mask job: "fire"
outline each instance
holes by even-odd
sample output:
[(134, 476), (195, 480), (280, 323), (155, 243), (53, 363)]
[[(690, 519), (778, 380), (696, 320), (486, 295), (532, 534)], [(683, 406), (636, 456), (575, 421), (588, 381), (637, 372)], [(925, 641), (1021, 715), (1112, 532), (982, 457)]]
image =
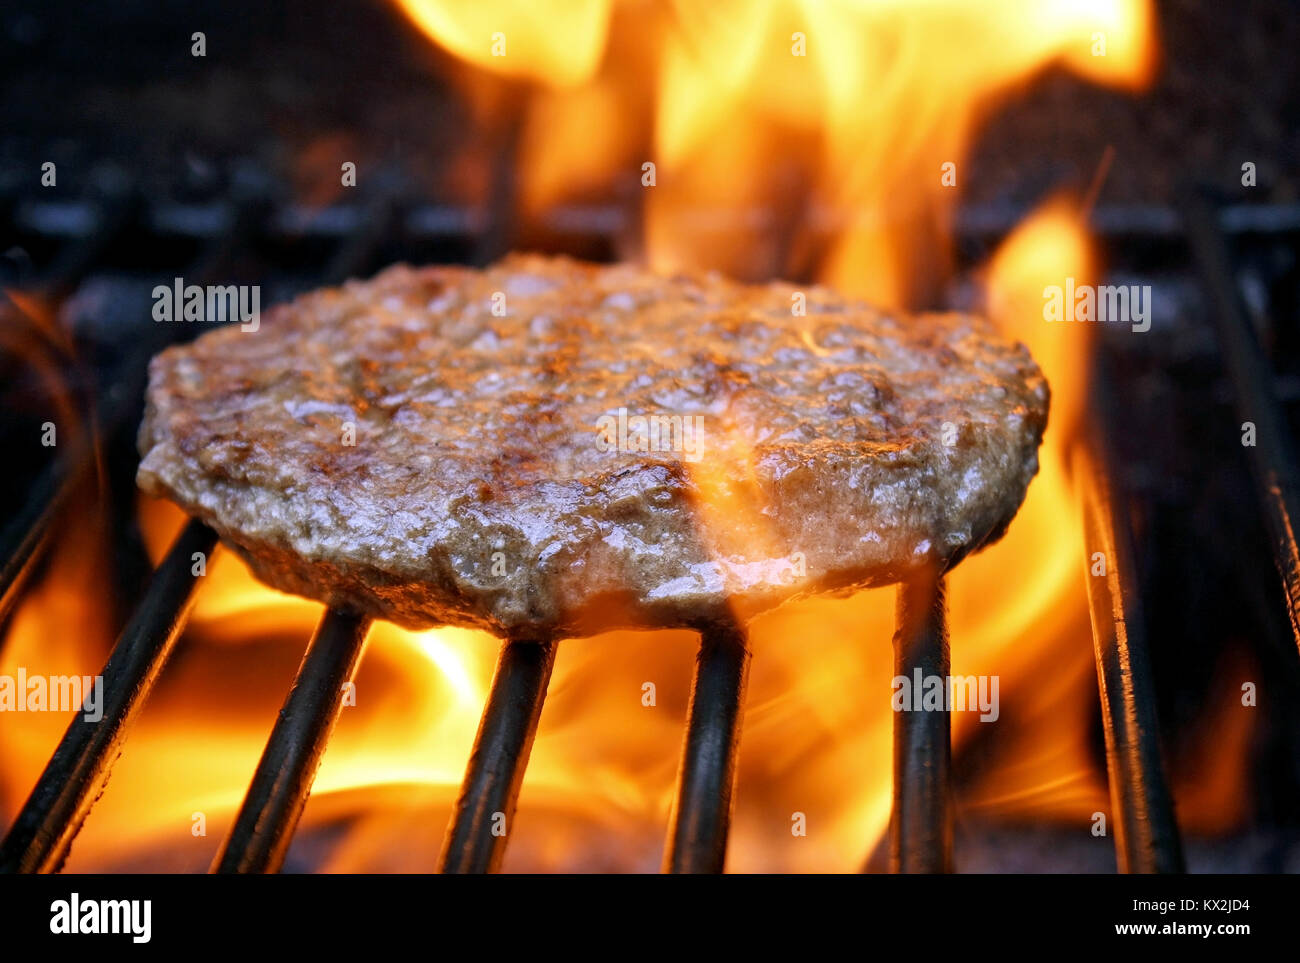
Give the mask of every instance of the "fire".
[[(1000, 543), (962, 563), (950, 578), (950, 601), (953, 612), (953, 671), (957, 674), (1001, 674), (1004, 691), (1014, 693), (1016, 709), (1039, 721), (1017, 729), (1016, 765), (987, 788), (973, 793), (972, 807), (992, 806), (1072, 819), (1107, 807), (1104, 774), (1097, 771), (1087, 742), (1095, 673), (1080, 559), (1085, 558), (1078, 499), (1069, 479), (1069, 447), (1085, 401), (1089, 343), (1087, 326), (1044, 323), (1042, 315), (1043, 289), (1073, 276), (1080, 285), (1096, 281), (1097, 265), (1080, 211), (1064, 198), (1048, 201), (1005, 240), (987, 269), (986, 288), (989, 313), (1007, 335), (1026, 342), (1052, 387), (1051, 423), (1040, 454), (1040, 471), (1014, 524)], [(975, 727), (967, 714), (955, 719), (954, 748), (958, 749)]]
[[(517, 125), (520, 221), (568, 200), (637, 194), (645, 235), (631, 242), (655, 267), (716, 267), (742, 277), (807, 276), (894, 306), (933, 301), (947, 268), (947, 225), (964, 177), (964, 152), (983, 117), (1049, 65), (1059, 64), (1095, 82), (1138, 89), (1156, 66), (1151, 7), (1146, 0), (1057, 0), (995, 3), (739, 0), (723, 3), (499, 0), (472, 5), (400, 0), (409, 21), (457, 59), (454, 77), (491, 136)], [(1017, 520), (1001, 543), (964, 562), (949, 580), (954, 674), (1000, 677), (1002, 756), (960, 792), (961, 811), (976, 817), (1051, 817), (1084, 826), (1092, 811), (1108, 808), (1104, 780), (1088, 742), (1095, 697), (1077, 505), (1067, 472), (1067, 444), (1083, 403), (1088, 345), (1079, 328), (1042, 322), (1042, 288), (1071, 276), (1083, 284), (1099, 271), (1079, 212), (1062, 199), (1045, 205), (1004, 243), (986, 272), (988, 310), (1009, 335), (1027, 342), (1052, 384), (1053, 410), (1040, 473)], [(856, 871), (887, 826), (890, 790), (893, 592), (791, 605), (756, 618), (729, 869)], [(218, 552), (204, 580), (186, 634), (74, 849), (68, 868), (206, 867), (240, 800), (322, 606), (262, 587), (230, 552)], [(659, 863), (681, 741), (696, 637), (690, 632), (619, 633), (562, 643), (522, 795), (505, 869), (655, 869)], [(328, 870), (426, 870), (432, 867), (487, 693), (499, 644), (483, 633), (452, 629), (416, 633), (377, 623), (357, 680), (357, 706), (346, 708), (324, 759), (294, 852)], [(70, 541), (62, 545), (46, 584), (19, 608), (0, 665), (97, 672), (112, 633), (81, 586), (91, 584)], [(0, 814), (11, 819), (67, 723), (50, 715), (0, 727)], [(140, 516), (154, 561), (183, 522), (177, 509), (142, 499)], [(727, 477), (703, 477), (718, 519), (748, 510)], [(982, 735), (972, 712), (954, 716), (956, 754)], [(807, 836), (790, 833), (794, 813), (805, 815)], [(655, 685), (655, 705), (643, 704), (646, 682)]]
[[(1058, 63), (1093, 81), (1126, 88), (1142, 87), (1156, 68), (1152, 13), (1148, 0), (1023, 0), (986, 5), (972, 2), (740, 0), (702, 4), (682, 2), (498, 3), (455, 5), (429, 0), (400, 0), (399, 6), (418, 27), (466, 65), (454, 75), (488, 111), (486, 125), (518, 123), (522, 129), (518, 176), (525, 218), (561, 202), (641, 182), (646, 259), (656, 268), (715, 267), (735, 276), (766, 278), (796, 269), (889, 306), (932, 295), (945, 263), (948, 218), (964, 179), (963, 154), (980, 119), (1047, 66)], [(500, 78), (527, 79), (531, 86), (510, 96), (488, 96)]]
[(413, 3), (402, 7), (421, 31), (436, 37), (452, 53), (469, 60), (493, 57), (499, 70), (509, 76), (544, 82), (559, 87), (575, 86), (591, 79), (602, 60), (611, 8), (610, 0), (572, 0), (562, 3), (540, 4), (524, 0), (506, 0), (493, 4)]

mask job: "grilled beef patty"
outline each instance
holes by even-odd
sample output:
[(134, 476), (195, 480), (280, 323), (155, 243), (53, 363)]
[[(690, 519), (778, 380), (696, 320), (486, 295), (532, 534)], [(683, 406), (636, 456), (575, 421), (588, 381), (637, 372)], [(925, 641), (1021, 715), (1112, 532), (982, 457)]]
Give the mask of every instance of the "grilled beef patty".
[(615, 627), (700, 625), (731, 609), (742, 617), (804, 594), (848, 591), (898, 580), (923, 565), (945, 566), (1001, 535), (1025, 496), (1047, 418), (1049, 387), (1023, 345), (1003, 342), (986, 321), (962, 313), (902, 317), (814, 286), (739, 284), (714, 274), (657, 275), (637, 267), (517, 254), (487, 269), (394, 266), (374, 278), (310, 293), (266, 313), (256, 331), (227, 326), (160, 353), (151, 364), (138, 483), (213, 526), (265, 582), (277, 588), (414, 627), (448, 624), (479, 626), (510, 637), (589, 634)]

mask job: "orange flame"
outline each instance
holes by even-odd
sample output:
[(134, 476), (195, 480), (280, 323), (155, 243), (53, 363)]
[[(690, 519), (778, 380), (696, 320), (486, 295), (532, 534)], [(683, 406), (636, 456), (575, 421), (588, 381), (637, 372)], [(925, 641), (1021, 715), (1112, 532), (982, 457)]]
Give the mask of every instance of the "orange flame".
[[(439, 45), (474, 69), (460, 72), (461, 83), (481, 91), (493, 76), (528, 79), (532, 86), (508, 99), (511, 112), (523, 98), (523, 135), (518, 175), (525, 216), (612, 184), (644, 185), (645, 255), (655, 268), (715, 267), (739, 277), (768, 277), (798, 266), (845, 290), (896, 307), (921, 294), (944, 272), (949, 214), (965, 180), (964, 151), (979, 120), (1048, 65), (1060, 64), (1096, 82), (1136, 89), (1151, 79), (1156, 63), (1151, 7), (1147, 0), (1024, 0), (987, 4), (965, 2), (744, 0), (709, 3), (447, 4), (432, 0), (398, 0), (402, 10)], [(549, 24), (539, 37), (532, 24), (543, 16)]]

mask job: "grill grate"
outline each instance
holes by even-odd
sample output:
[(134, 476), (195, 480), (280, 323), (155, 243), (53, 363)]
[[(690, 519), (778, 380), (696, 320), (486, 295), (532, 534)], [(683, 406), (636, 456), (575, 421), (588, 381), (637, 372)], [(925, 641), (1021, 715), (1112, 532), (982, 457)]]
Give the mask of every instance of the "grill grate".
[[(1104, 439), (1098, 435), (1077, 451), (1088, 552), (1101, 551), (1109, 561), (1106, 578), (1087, 577), (1120, 871), (1182, 872), (1183, 858), (1158, 743), (1154, 690), (1143, 631), (1130, 537), (1112, 491)], [(104, 668), (106, 703), (101, 723), (75, 718), (0, 847), (0, 872), (58, 871), (182, 630), (196, 587), (191, 558), (214, 548), (216, 533), (194, 520), (184, 528), (156, 572)], [(212, 866), (213, 872), (275, 872), (282, 864), (342, 703), (342, 690), (361, 660), (369, 620), (331, 609), (314, 634), (235, 821)], [(558, 641), (522, 639), (505, 641), (437, 868), (444, 872), (486, 872), (500, 867), (514, 809), (545, 698)], [(734, 624), (703, 627), (664, 865), (668, 872), (721, 872), (724, 864), (749, 661), (744, 631)], [(1215, 303), (1230, 374), (1244, 416), (1260, 424), (1261, 442), (1251, 453), (1283, 580), (1294, 618), (1298, 550), (1292, 528), (1296, 472), (1275, 402), (1263, 388), (1267, 371), (1231, 281), (1223, 234), (1296, 231), (1300, 211), (1283, 208), (1213, 210), (1203, 203), (1189, 207), (1190, 236)], [(894, 872), (944, 872), (953, 869), (950, 716), (944, 711), (896, 713), (889, 866)], [(334, 283), (370, 269), (388, 232), (458, 238), (496, 217), (458, 208), (406, 207), (386, 196), (332, 220), (304, 220), (341, 241), (319, 282)], [(94, 460), (88, 445), (49, 467), (0, 539), (0, 619), (15, 601), (75, 478)], [(215, 213), (183, 207), (152, 211), (145, 219), (203, 239), (189, 276), (216, 279), (268, 220), (294, 223), (292, 209), (271, 217), (254, 197), (229, 201)], [(140, 210), (122, 198), (74, 217), (28, 208), (26, 222), (67, 225), (65, 249), (30, 288), (54, 299), (71, 293)], [(942, 572), (898, 587), (895, 674), (948, 675), (949, 659)], [(1166, 235), (1177, 230), (1169, 211), (1102, 210), (1093, 214), (1102, 233)], [(578, 209), (565, 214), (564, 231), (608, 238), (622, 230), (618, 211)], [(977, 210), (957, 223), (968, 240), (1006, 229), (1019, 215)], [(475, 260), (492, 260), (500, 233), (484, 229), (467, 245)], [(122, 422), (128, 404), (117, 397), (97, 421), (110, 431)]]

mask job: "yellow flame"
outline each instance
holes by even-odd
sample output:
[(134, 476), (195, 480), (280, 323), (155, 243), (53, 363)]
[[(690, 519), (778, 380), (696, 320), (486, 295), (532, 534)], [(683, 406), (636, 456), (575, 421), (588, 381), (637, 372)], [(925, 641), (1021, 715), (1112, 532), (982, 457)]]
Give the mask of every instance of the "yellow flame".
[[(815, 267), (821, 279), (885, 305), (901, 305), (930, 291), (947, 264), (947, 220), (966, 179), (963, 154), (980, 119), (1051, 64), (1060, 64), (1095, 82), (1133, 89), (1148, 83), (1157, 62), (1150, 0), (1005, 0), (995, 4), (942, 0), (730, 0), (695, 3), (530, 4), (531, 16), (557, 23), (517, 53), (494, 56), (489, 40), (523, 18), (518, 3), (455, 5), (423, 0), (399, 0), (413, 21), (447, 51), (476, 68), (465, 82), (481, 88), (489, 76), (526, 77), (539, 83), (525, 96), (520, 177), (526, 214), (615, 183), (644, 184), (645, 256), (656, 268), (715, 267), (736, 275), (762, 277), (787, 270), (791, 258)], [(520, 109), (516, 95), (497, 102), (496, 113)], [(654, 164), (653, 187), (644, 166)]]
[(413, 0), (399, 4), (414, 24), (430, 36), (436, 36), (450, 52), (466, 60), (491, 64), (494, 69), (506, 75), (561, 86), (577, 85), (591, 79), (603, 56), (611, 5), (610, 0), (566, 0), (548, 5), (527, 0), (497, 0), (493, 3), (464, 2), (448, 3)]

